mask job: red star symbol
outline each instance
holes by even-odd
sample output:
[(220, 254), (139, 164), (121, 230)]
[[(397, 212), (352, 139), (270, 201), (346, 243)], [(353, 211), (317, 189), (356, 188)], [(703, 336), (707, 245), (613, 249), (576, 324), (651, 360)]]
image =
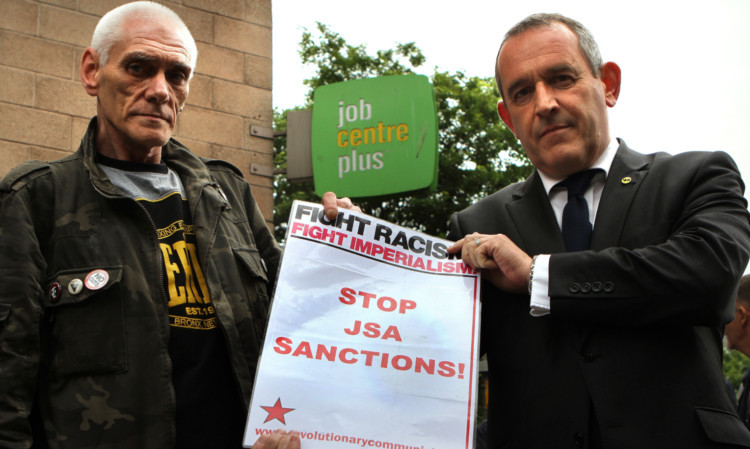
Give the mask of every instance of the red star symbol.
[(281, 404), (280, 398), (278, 398), (276, 402), (273, 406), (261, 406), (264, 410), (268, 412), (268, 416), (264, 422), (265, 424), (273, 419), (279, 420), (282, 424), (286, 424), (284, 416), (285, 414), (296, 409), (291, 408), (284, 408)]

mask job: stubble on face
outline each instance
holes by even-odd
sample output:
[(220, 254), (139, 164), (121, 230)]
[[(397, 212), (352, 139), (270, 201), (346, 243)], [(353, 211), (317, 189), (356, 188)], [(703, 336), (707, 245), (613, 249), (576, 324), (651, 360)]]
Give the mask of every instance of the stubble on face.
[(99, 128), (97, 138), (97, 150), (108, 156), (120, 159), (147, 162), (159, 162), (161, 158), (161, 148), (170, 138), (174, 129), (179, 111), (188, 96), (188, 82), (191, 71), (184, 38), (174, 26), (139, 20), (132, 20), (126, 23), (122, 41), (112, 47), (107, 64), (100, 68), (99, 78), (98, 101)]

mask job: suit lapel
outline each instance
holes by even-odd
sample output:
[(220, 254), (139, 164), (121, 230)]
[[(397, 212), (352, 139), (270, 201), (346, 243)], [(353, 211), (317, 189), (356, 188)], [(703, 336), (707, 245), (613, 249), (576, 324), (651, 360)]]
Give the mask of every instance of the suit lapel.
[(529, 254), (551, 253), (564, 252), (565, 248), (561, 233), (545, 190), (538, 174), (535, 170), (513, 196), (513, 201), (506, 204), (506, 209), (515, 226), (518, 235), (520, 239), (522, 248)]
[[(649, 161), (645, 156), (628, 148), (624, 141), (620, 141), (620, 146), (609, 171), (597, 213), (591, 246), (591, 250), (599, 250), (618, 245), (631, 204), (649, 169)], [(520, 185), (518, 191), (513, 194), (513, 200), (505, 206), (517, 232), (519, 245), (529, 254), (552, 254), (566, 251), (562, 236), (547, 195), (538, 173), (534, 171), (530, 177)]]
[(592, 237), (591, 250), (599, 250), (618, 245), (628, 213), (635, 195), (642, 184), (643, 180), (648, 173), (648, 159), (643, 155), (628, 148), (624, 141), (620, 141), (620, 146), (614, 159), (608, 175), (599, 205)]

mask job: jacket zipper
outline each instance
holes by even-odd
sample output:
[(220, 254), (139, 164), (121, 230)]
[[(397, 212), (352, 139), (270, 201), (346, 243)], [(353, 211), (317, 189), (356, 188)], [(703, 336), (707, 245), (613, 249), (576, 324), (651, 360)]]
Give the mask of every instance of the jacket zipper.
[[(166, 335), (167, 347), (165, 347), (167, 367), (171, 374), (173, 368), (168, 343), (171, 336), (171, 331), (169, 323), (168, 310), (166, 307), (167, 301), (167, 296), (164, 287), (163, 271), (157, 263), (158, 281), (159, 289), (161, 293), (161, 300), (159, 305), (158, 305), (162, 322), (166, 322)], [(140, 204), (132, 198), (125, 196), (111, 195), (104, 192), (100, 189), (92, 182), (91, 184), (97, 192), (105, 198), (113, 200), (128, 200), (136, 205), (151, 226), (150, 238), (157, 255), (163, 266), (163, 262), (156, 235), (156, 228), (155, 224), (143, 205)], [(170, 378), (169, 385), (169, 396), (171, 400), (172, 408), (172, 422), (173, 424), (176, 417), (176, 396), (173, 385)], [(169, 447), (173, 446), (176, 440), (174, 423), (171, 427), (171, 440)]]

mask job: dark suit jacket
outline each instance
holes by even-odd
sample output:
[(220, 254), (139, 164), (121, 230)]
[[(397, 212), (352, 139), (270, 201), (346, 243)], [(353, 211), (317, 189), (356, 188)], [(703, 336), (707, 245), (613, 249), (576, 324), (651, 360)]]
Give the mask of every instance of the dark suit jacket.
[(621, 143), (609, 172), (597, 214), (590, 251), (567, 253), (551, 206), (537, 173), (478, 202), (452, 217), (450, 237), (456, 239), (470, 233), (505, 234), (530, 255), (550, 254), (551, 315), (530, 317), (528, 295), (508, 295), (486, 282), (482, 285), (482, 346), (488, 357), (490, 378), (489, 447), (526, 449), (588, 447), (589, 415), (594, 409), (605, 448), (718, 448), (730, 443), (750, 447), (750, 435), (743, 425), (725, 391), (721, 365), (723, 324), (731, 319), (737, 283), (746, 266), (750, 252), (750, 229), (743, 185), (734, 162), (725, 153), (639, 154)]
[(748, 413), (748, 395), (750, 392), (750, 369), (748, 369), (743, 376), (741, 386), (742, 384), (741, 393), (737, 401), (737, 406), (738, 414), (745, 424), (746, 427), (750, 428), (750, 417)]

